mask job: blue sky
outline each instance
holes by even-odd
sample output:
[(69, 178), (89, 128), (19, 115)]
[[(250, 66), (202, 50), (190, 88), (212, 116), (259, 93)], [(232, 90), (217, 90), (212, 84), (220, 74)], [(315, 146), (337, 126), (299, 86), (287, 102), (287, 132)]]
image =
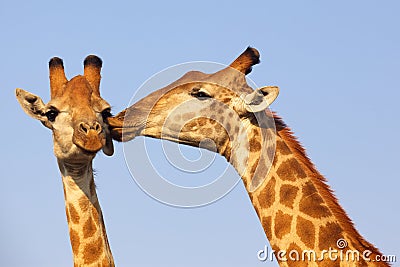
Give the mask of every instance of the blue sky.
[[(278, 112), (292, 128), (321, 172), (325, 175), (340, 201), (362, 235), (385, 253), (400, 256), (399, 241), (399, 193), (400, 181), (398, 171), (400, 143), (397, 137), (400, 130), (399, 116), (400, 82), (398, 73), (400, 68), (399, 2), (393, 1), (307, 1), (286, 2), (272, 1), (236, 2), (228, 1), (200, 1), (194, 2), (116, 1), (100, 3), (96, 1), (4, 1), (0, 3), (1, 60), (0, 65), (0, 111), (2, 115), (0, 197), (0, 266), (71, 266), (72, 262), (60, 175), (53, 155), (50, 131), (23, 113), (14, 97), (14, 88), (20, 87), (39, 95), (47, 102), (49, 98), (47, 61), (54, 56), (63, 57), (68, 78), (82, 73), (82, 61), (89, 54), (98, 54), (103, 60), (102, 96), (112, 104), (114, 113), (123, 110), (139, 86), (156, 72), (175, 64), (198, 60), (211, 61), (228, 64), (250, 44), (261, 52), (261, 64), (255, 67), (249, 77), (258, 85), (280, 85), (281, 93), (271, 108)], [(276, 266), (276, 263), (258, 262), (256, 253), (268, 243), (242, 184), (237, 185), (230, 194), (211, 205), (194, 209), (173, 208), (155, 201), (140, 190), (131, 177), (125, 163), (121, 144), (117, 144), (115, 156), (108, 158), (100, 153), (94, 162), (99, 196), (115, 261), (120, 266)], [(161, 146), (158, 140), (146, 140), (157, 150)], [(163, 172), (164, 158), (160, 157), (160, 172)], [(191, 179), (191, 173), (181, 173), (182, 177)], [(217, 164), (224, 167), (225, 161), (217, 158)], [(197, 152), (187, 149), (188, 154)]]

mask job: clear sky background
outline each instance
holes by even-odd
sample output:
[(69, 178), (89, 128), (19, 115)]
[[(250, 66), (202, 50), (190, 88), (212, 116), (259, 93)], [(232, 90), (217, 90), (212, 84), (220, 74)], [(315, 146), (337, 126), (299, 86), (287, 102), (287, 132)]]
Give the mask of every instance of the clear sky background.
[[(0, 112), (2, 116), (0, 178), (0, 266), (73, 266), (64, 208), (62, 185), (52, 148), (51, 132), (23, 113), (14, 96), (14, 88), (20, 87), (39, 95), (47, 102), (49, 98), (48, 61), (53, 56), (63, 57), (67, 76), (72, 77), (83, 72), (83, 59), (89, 54), (98, 54), (103, 60), (102, 96), (112, 104), (114, 113), (124, 109), (134, 93), (147, 78), (164, 68), (183, 62), (203, 60), (228, 64), (250, 44), (261, 52), (261, 63), (255, 67), (249, 77), (259, 85), (280, 85), (281, 92), (272, 109), (277, 111), (292, 128), (321, 172), (325, 175), (343, 206), (363, 236), (387, 254), (395, 254), (400, 262), (399, 193), (400, 184), (399, 165), (400, 33), (399, 1), (208, 1), (124, 1), (17, 1), (0, 1)], [(121, 144), (116, 144), (116, 153), (110, 158), (99, 153), (94, 162), (97, 173), (98, 192), (115, 261), (120, 266), (276, 266), (276, 262), (258, 262), (256, 254), (268, 242), (241, 182), (229, 195), (214, 204), (194, 209), (173, 208), (155, 201), (140, 190), (131, 177), (125, 163)], [(149, 140), (154, 147), (160, 147), (159, 140)], [(184, 178), (191, 179), (191, 173), (181, 173)], [(161, 173), (164, 158), (160, 156)], [(219, 159), (217, 164), (227, 164)]]

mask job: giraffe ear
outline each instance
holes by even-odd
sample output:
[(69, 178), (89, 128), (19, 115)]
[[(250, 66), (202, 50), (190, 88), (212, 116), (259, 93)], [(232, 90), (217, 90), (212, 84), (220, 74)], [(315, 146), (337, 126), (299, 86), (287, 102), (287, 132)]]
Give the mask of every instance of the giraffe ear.
[(111, 134), (109, 131), (106, 134), (106, 143), (104, 147), (102, 149), (103, 153), (108, 156), (112, 156), (114, 153), (114, 148), (112, 139)]
[(16, 93), (16, 97), (24, 112), (31, 117), (38, 120), (42, 122), (46, 127), (51, 128), (51, 127), (45, 114), (45, 105), (40, 97), (24, 90), (19, 88), (17, 88), (15, 92)]
[(269, 107), (274, 101), (277, 97), (279, 93), (279, 88), (276, 86), (268, 86), (260, 88), (257, 89), (253, 92), (245, 96), (243, 100), (244, 100), (245, 108), (248, 112), (252, 112), (253, 113), (262, 111)]

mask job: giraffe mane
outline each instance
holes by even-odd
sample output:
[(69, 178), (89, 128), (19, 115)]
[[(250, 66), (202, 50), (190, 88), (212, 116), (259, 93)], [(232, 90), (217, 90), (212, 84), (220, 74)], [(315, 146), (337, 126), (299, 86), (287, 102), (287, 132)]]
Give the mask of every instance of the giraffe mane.
[(344, 232), (348, 234), (353, 238), (352, 242), (358, 241), (360, 247), (367, 248), (374, 254), (382, 255), (380, 251), (373, 245), (363, 238), (356, 229), (353, 222), (342, 207), (339, 204), (338, 200), (330, 186), (328, 185), (327, 180), (317, 169), (314, 164), (308, 156), (305, 149), (294, 134), (290, 128), (276, 112), (272, 112), (275, 123), (277, 134), (283, 139), (298, 161), (307, 168), (310, 173), (309, 176), (320, 194), (323, 198), (337, 219)]

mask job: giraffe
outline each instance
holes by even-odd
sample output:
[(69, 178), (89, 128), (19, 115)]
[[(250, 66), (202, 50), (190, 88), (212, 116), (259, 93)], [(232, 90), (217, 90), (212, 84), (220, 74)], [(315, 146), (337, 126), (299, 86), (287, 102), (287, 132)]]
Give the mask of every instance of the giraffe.
[[(256, 49), (249, 47), (226, 68), (211, 74), (207, 74), (197, 71), (190, 71), (171, 84), (150, 94), (113, 117), (109, 118), (112, 136), (116, 140), (126, 142), (138, 136), (144, 136), (168, 140), (215, 151), (224, 157), (239, 173), (267, 237), (278, 261), (281, 266), (319, 266), (389, 266), (386, 262), (373, 261), (382, 255), (376, 247), (367, 241), (358, 233), (349, 217), (340, 205), (326, 181), (307, 156), (305, 150), (282, 119), (266, 108), (274, 101), (279, 92), (279, 87), (267, 86), (254, 90), (247, 84), (245, 76), (252, 71), (252, 66), (259, 63), (259, 53)], [(272, 120), (272, 124), (263, 122)], [(340, 253), (347, 256), (339, 257)]]
[(40, 97), (22, 89), (16, 88), (16, 97), (25, 113), (38, 120), (46, 127), (52, 130), (54, 152), (62, 178), (64, 193), (66, 214), (73, 257), (74, 266), (114, 266), (114, 262), (108, 241), (102, 213), (96, 192), (93, 173), (92, 162), (97, 152), (102, 149), (106, 155), (111, 156), (114, 151), (107, 120), (111, 116), (109, 104), (101, 97), (99, 88), (101, 77), (100, 73), (103, 61), (95, 55), (88, 55), (84, 61), (84, 75), (78, 75), (68, 81), (65, 75), (62, 59), (55, 57), (49, 61), (50, 92), (51, 100), (45, 105)]

